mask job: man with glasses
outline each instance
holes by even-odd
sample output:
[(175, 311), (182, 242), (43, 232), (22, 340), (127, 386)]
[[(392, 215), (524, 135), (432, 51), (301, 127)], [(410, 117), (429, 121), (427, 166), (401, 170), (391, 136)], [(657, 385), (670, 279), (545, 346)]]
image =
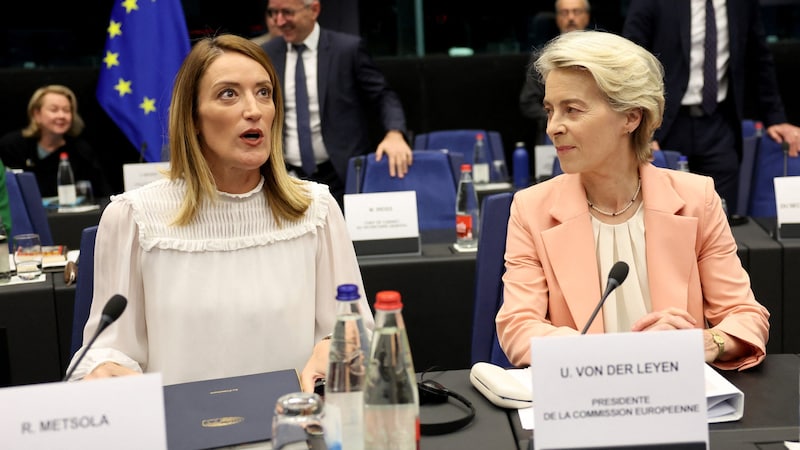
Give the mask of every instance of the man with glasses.
[[(275, 23), (282, 36), (261, 46), (271, 59), (281, 79), (285, 103), (284, 149), (288, 169), (300, 177), (327, 184), (335, 198), (342, 204), (348, 162), (350, 157), (375, 151), (377, 160), (388, 156), (390, 176), (404, 177), (412, 163), (412, 152), (405, 139), (406, 125), (404, 112), (398, 97), (388, 86), (385, 79), (368, 54), (360, 37), (321, 28), (317, 22), (321, 7), (319, 0), (269, 0), (267, 14)], [(386, 133), (377, 147), (370, 146), (368, 114), (379, 118)]]
[[(536, 135), (534, 140), (537, 144), (543, 141), (547, 115), (543, 107), (544, 86), (533, 71), (528, 71), (520, 94), (519, 101), (520, 110), (524, 117), (532, 120), (536, 127), (535, 131)], [(555, 21), (560, 33), (585, 29), (590, 22), (590, 5), (588, 0), (556, 0), (555, 5)]]

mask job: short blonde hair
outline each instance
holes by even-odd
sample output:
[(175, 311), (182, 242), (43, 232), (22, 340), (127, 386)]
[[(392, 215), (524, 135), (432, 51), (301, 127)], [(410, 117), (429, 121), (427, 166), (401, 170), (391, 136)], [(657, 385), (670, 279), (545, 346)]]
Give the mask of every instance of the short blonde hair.
[(303, 186), (303, 182), (288, 175), (284, 162), (282, 145), (284, 117), (283, 103), (278, 74), (261, 47), (245, 38), (229, 34), (204, 38), (195, 43), (192, 49), (183, 62), (176, 76), (169, 113), (170, 179), (185, 179), (187, 192), (174, 224), (185, 225), (194, 220), (204, 200), (217, 198), (216, 186), (211, 170), (203, 155), (197, 127), (197, 107), (200, 82), (210, 65), (223, 53), (239, 53), (257, 62), (265, 69), (273, 84), (273, 101), (276, 108), (270, 132), (271, 150), (269, 157), (259, 170), (265, 179), (264, 187), (265, 200), (272, 211), (279, 225), (284, 221), (292, 221), (301, 218), (311, 203), (310, 195)]
[(558, 36), (549, 42), (541, 51), (533, 66), (543, 81), (553, 69), (576, 67), (584, 69), (591, 74), (600, 90), (605, 94), (612, 110), (622, 112), (638, 109), (642, 112), (641, 124), (630, 134), (637, 159), (641, 162), (652, 161), (652, 151), (650, 145), (654, 132), (661, 125), (665, 105), (664, 92), (664, 69), (656, 57), (640, 46), (622, 37), (608, 32), (590, 31), (572, 31)]
[(66, 134), (75, 137), (79, 135), (83, 131), (85, 124), (78, 112), (77, 98), (72, 90), (65, 86), (61, 85), (46, 85), (36, 90), (31, 97), (29, 101), (27, 111), (29, 123), (22, 131), (23, 137), (34, 137), (39, 138), (41, 134), (41, 128), (34, 118), (34, 114), (42, 108), (44, 96), (51, 93), (65, 96), (69, 100), (72, 117), (72, 122), (70, 127)]

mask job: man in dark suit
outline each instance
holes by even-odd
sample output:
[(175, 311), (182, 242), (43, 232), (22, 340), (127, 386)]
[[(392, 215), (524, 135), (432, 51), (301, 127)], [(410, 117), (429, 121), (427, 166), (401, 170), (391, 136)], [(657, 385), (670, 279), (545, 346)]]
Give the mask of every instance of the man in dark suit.
[[(321, 7), (319, 0), (269, 0), (267, 15), (273, 19), (281, 33), (281, 37), (273, 39), (262, 46), (271, 59), (281, 79), (285, 102), (285, 121), (284, 148), (288, 169), (301, 177), (328, 184), (341, 205), (348, 162), (350, 157), (375, 151), (377, 160), (388, 156), (390, 176), (404, 177), (412, 161), (412, 152), (405, 139), (406, 123), (401, 103), (369, 56), (360, 37), (320, 28), (317, 20)], [(370, 146), (367, 116), (374, 115), (379, 117), (386, 134), (377, 147)], [(303, 159), (310, 146), (313, 153), (313, 163)], [(305, 75), (305, 83), (298, 82), (297, 74)], [(302, 63), (298, 65), (298, 53)]]
[[(544, 85), (532, 67), (527, 67), (526, 76), (519, 97), (519, 105), (521, 114), (535, 123), (535, 132), (534, 143), (544, 143), (547, 115), (543, 105), (544, 91)], [(577, 30), (584, 30), (590, 22), (591, 8), (589, 0), (557, 0), (555, 4), (555, 23), (559, 34)], [(531, 66), (538, 56), (535, 51), (531, 60)]]
[[(800, 129), (788, 123), (778, 90), (772, 56), (766, 44), (758, 0), (631, 0), (622, 35), (653, 52), (665, 66), (666, 105), (662, 127), (655, 132), (653, 147), (677, 150), (688, 156), (690, 171), (712, 176), (717, 190), (730, 208), (736, 208), (739, 164), (742, 148), (742, 123), (745, 98), (745, 81), (758, 90), (759, 118), (764, 122), (770, 137), (779, 142), (788, 142), (790, 156), (796, 157), (800, 148)], [(708, 68), (716, 76), (706, 75), (704, 68), (707, 53), (710, 61), (716, 54), (715, 63)], [(706, 26), (717, 29), (710, 42), (717, 45), (706, 44)], [(709, 86), (708, 95), (704, 98), (704, 86)]]

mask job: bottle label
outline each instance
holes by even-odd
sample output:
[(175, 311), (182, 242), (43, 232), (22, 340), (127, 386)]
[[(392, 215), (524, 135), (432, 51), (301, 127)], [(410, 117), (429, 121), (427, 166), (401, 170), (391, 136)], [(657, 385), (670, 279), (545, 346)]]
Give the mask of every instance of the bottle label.
[(473, 239), (473, 231), (472, 216), (467, 214), (456, 214), (456, 229), (457, 239)]
[(485, 163), (477, 163), (473, 165), (473, 179), (475, 183), (488, 183), (490, 180), (490, 171), (489, 164)]
[(76, 189), (74, 184), (70, 185), (64, 185), (58, 186), (58, 197), (59, 205), (70, 206), (76, 204)]

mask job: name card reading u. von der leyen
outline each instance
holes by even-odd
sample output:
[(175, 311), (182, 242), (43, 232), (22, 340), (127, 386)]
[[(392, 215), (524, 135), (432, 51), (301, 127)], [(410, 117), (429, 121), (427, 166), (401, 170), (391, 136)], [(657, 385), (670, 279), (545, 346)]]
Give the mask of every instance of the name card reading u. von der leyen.
[(576, 449), (606, 447), (610, 448), (643, 449), (670, 444), (677, 449), (708, 449), (708, 435), (702, 330), (687, 330), (589, 335), (535, 337), (531, 341), (534, 420), (536, 424), (534, 440), (535, 449)]
[(4, 388), (0, 389), (0, 448), (35, 450), (68, 449), (83, 450), (97, 449), (136, 450), (167, 450), (162, 380), (161, 374), (147, 374), (139, 376), (127, 376), (88, 381), (48, 383)]
[(354, 194), (344, 195), (344, 203), (347, 226), (358, 256), (369, 255), (406, 253), (413, 254), (420, 254), (420, 245), (416, 195), (416, 191), (400, 191), (396, 192), (385, 192)]
[(777, 230), (779, 239), (800, 238), (800, 176), (791, 176), (789, 177), (777, 177), (773, 178), (775, 193), (777, 220)]

